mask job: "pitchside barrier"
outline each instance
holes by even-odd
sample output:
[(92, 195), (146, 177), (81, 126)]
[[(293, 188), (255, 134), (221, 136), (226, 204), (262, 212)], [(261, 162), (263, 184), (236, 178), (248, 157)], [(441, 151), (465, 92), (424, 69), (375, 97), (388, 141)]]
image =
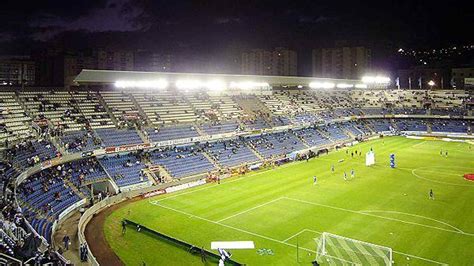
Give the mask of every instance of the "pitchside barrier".
[[(206, 260), (211, 260), (217, 264), (221, 256), (217, 254), (211, 252), (203, 248), (196, 246), (184, 241), (170, 236), (159, 232), (142, 225), (131, 220), (125, 219), (127, 227), (131, 227), (134, 231), (140, 229), (139, 232), (142, 233), (147, 234), (160, 239), (176, 247), (180, 248), (189, 252), (193, 255), (200, 256), (204, 255), (206, 258)], [(226, 259), (226, 265), (235, 265), (237, 266), (244, 265), (231, 259)], [(119, 223), (117, 226), (121, 226)]]

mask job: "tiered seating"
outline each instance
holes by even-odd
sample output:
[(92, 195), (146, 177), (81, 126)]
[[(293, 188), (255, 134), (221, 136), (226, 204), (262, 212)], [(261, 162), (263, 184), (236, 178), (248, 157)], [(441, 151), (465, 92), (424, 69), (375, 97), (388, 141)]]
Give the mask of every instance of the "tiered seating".
[(32, 221), (31, 219), (30, 223), (37, 233), (44, 237), (50, 244), (51, 242), (52, 231), (52, 227), (53, 223), (50, 221), (46, 219), (42, 218), (32, 218)]
[(321, 118), (316, 115), (312, 113), (298, 113), (291, 119), (293, 123), (298, 124), (315, 123), (320, 122)]
[(84, 118), (88, 123), (92, 129), (105, 128), (111, 128), (115, 127), (109, 115), (100, 100), (99, 96), (97, 92), (83, 91), (76, 91), (71, 93), (74, 100), (82, 114)]
[(73, 131), (65, 133), (61, 138), (62, 143), (66, 148), (70, 152), (74, 152), (94, 150), (101, 147), (101, 141), (93, 132), (89, 132), (84, 130), (79, 131)]
[(195, 112), (185, 96), (174, 92), (161, 91), (163, 92), (145, 93), (133, 93), (133, 96), (136, 100), (143, 111), (147, 115), (153, 126), (175, 123), (187, 123), (194, 122), (198, 119), (198, 115)]
[(321, 129), (327, 133), (332, 140), (337, 141), (345, 140), (349, 138), (349, 136), (347, 136), (339, 126), (338, 124), (332, 124), (334, 125), (330, 125), (322, 127)]
[(397, 119), (396, 121), (395, 119), (395, 124), (400, 131), (427, 131), (427, 129), (426, 122), (422, 120), (416, 119)]
[(26, 138), (32, 135), (29, 125), (31, 118), (26, 115), (23, 109), (17, 101), (16, 101), (14, 92), (0, 92), (0, 141), (3, 145), (7, 139), (11, 143), (17, 140)]
[(386, 109), (380, 108), (365, 108), (361, 110), (365, 115), (383, 115), (388, 114), (388, 111)]
[(27, 203), (26, 207), (30, 208), (31, 206), (36, 211), (41, 211), (45, 215), (56, 217), (67, 208), (82, 199), (68, 186), (64, 183), (62, 178), (58, 175), (54, 174), (55, 168), (50, 168), (38, 173), (34, 175), (28, 180), (20, 185), (20, 193), (19, 197), (23, 202)]
[(272, 94), (273, 95), (259, 95), (258, 98), (270, 111), (273, 115), (280, 116), (288, 114), (288, 111), (286, 106), (281, 102), (279, 98)]
[(370, 122), (371, 125), (373, 129), (377, 132), (390, 131), (392, 126), (390, 120), (388, 119), (371, 119), (367, 121)]
[(200, 152), (193, 146), (189, 146), (185, 147), (182, 147), (171, 150), (155, 150), (151, 155), (151, 160), (154, 164), (161, 165), (175, 178), (180, 178), (184, 177), (208, 172), (215, 169), (214, 165)]
[(104, 147), (119, 146), (129, 144), (140, 144), (144, 142), (140, 137), (135, 129), (126, 129), (122, 130), (111, 128), (106, 128), (104, 129), (97, 129), (96, 132), (98, 136), (102, 139), (103, 145)]
[(311, 147), (316, 146), (321, 146), (326, 145), (330, 143), (330, 140), (328, 139), (319, 132), (317, 128), (304, 128), (306, 129), (302, 129), (294, 131), (294, 134), (300, 138), (301, 138), (307, 142)]
[(244, 125), (247, 130), (258, 130), (266, 128), (270, 128), (269, 127), (265, 121), (261, 118), (256, 118), (254, 119), (245, 119), (243, 122)]
[(204, 146), (210, 155), (223, 166), (228, 167), (237, 166), (242, 164), (251, 163), (258, 161), (259, 159), (242, 140), (230, 140), (226, 141), (209, 143)]
[(238, 122), (236, 121), (224, 121), (220, 122), (215, 122), (204, 124), (200, 126), (203, 131), (209, 135), (219, 134), (233, 132), (239, 130), (240, 126)]
[(431, 122), (433, 123), (432, 124), (431, 128), (433, 132), (448, 132), (463, 133), (467, 133), (468, 129), (468, 125), (466, 121), (458, 120), (435, 120)]
[(124, 116), (129, 115), (135, 115), (139, 116), (139, 112), (137, 107), (132, 100), (129, 94), (122, 92), (101, 92), (100, 94), (115, 118), (121, 124), (126, 124), (127, 121)]
[(155, 142), (168, 140), (179, 139), (190, 138), (199, 136), (199, 134), (194, 126), (188, 126), (190, 125), (186, 126), (174, 126), (164, 127), (153, 129), (146, 129), (146, 131), (151, 141)]
[(307, 147), (294, 135), (288, 132), (279, 133), (264, 135), (256, 137), (252, 137), (248, 139), (251, 144), (265, 159), (270, 158), (274, 156), (285, 155), (295, 151), (303, 149)]
[(357, 124), (359, 123), (354, 122), (350, 121), (352, 122), (348, 122), (341, 124), (342, 128), (343, 128), (351, 133), (355, 136), (357, 137), (358, 136), (366, 134), (370, 131), (362, 125)]
[(61, 126), (66, 131), (72, 131), (81, 129), (84, 125), (83, 117), (69, 92), (56, 90), (54, 91), (49, 91), (21, 92), (19, 96), (30, 115), (33, 119), (46, 118), (55, 126)]
[(272, 116), (271, 119), (274, 126), (285, 126), (290, 124), (291, 122), (289, 118), (285, 116)]
[(392, 110), (392, 114), (412, 115), (426, 115), (426, 111), (425, 109), (413, 108), (395, 108)]
[(41, 162), (55, 157), (57, 153), (56, 149), (50, 142), (43, 140), (34, 140), (30, 141), (24, 141), (16, 146), (18, 147), (13, 148), (8, 151), (8, 156), (10, 156), (14, 164), (22, 169), (33, 165), (37, 162)]
[(209, 99), (213, 106), (218, 110), (220, 119), (235, 119), (239, 118), (242, 114), (241, 109), (235, 101), (229, 96), (224, 95), (220, 95), (218, 96), (210, 96)]
[(134, 155), (129, 154), (127, 155), (116, 156), (110, 157), (104, 157), (99, 160), (105, 169), (114, 180), (119, 187), (123, 187), (141, 183), (149, 181), (143, 174), (141, 170), (145, 168), (145, 165)]

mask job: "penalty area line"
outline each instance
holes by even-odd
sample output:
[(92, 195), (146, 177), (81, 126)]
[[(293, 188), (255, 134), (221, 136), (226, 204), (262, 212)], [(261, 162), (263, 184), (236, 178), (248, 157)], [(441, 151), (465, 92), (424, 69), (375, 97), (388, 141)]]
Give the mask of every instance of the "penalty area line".
[[(276, 239), (256, 233), (246, 230), (229, 225), (215, 221), (202, 217), (180, 210), (170, 207), (159, 204), (157, 202), (151, 204), (169, 210), (179, 213), (183, 215), (204, 221), (210, 223), (214, 224), (247, 234), (261, 238), (270, 241), (292, 247), (301, 249), (312, 253), (317, 255), (317, 252), (313, 250), (292, 244), (286, 242), (281, 240)], [(442, 265), (448, 265), (448, 264), (429, 259), (401, 252), (393, 251), (394, 253), (414, 258), (432, 263)], [(316, 231), (309, 229), (304, 229), (304, 230), (321, 234), (321, 232)], [(288, 240), (292, 238), (288, 238)]]

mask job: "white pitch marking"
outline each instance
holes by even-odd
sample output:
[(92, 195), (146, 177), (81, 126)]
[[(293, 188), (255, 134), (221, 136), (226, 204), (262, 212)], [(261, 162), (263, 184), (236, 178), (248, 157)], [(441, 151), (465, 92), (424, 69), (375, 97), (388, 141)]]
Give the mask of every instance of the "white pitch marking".
[[(297, 246), (286, 242), (269, 237), (265, 236), (255, 233), (242, 229), (214, 221), (184, 211), (178, 210), (174, 208), (161, 205), (157, 203), (152, 204), (184, 215), (205, 221), (211, 223), (215, 224), (231, 229), (261, 238), (278, 243), (296, 248)], [(415, 258), (433, 263), (441, 265), (448, 265), (445, 263), (443, 263), (429, 259), (412, 255), (405, 253), (393, 251), (395, 253)], [(300, 249), (316, 254), (316, 251), (303, 247), (299, 247)], [(321, 233), (313, 230), (307, 229), (309, 231), (319, 233)]]
[(294, 201), (308, 204), (318, 206), (334, 209), (342, 211), (354, 213), (369, 216), (388, 220), (395, 221), (408, 224), (417, 225), (423, 227), (425, 227), (439, 230), (468, 236), (474, 236), (474, 234), (461, 231), (451, 230), (439, 227), (421, 224), (420, 223), (412, 222), (394, 218), (386, 217), (378, 215), (347, 209), (339, 207), (312, 202), (309, 201), (292, 198), (287, 197), (283, 197), (283, 198)]
[(421, 179), (432, 182), (441, 184), (457, 186), (468, 187), (474, 187), (473, 185), (467, 184), (460, 184), (448, 182), (441, 181), (429, 179), (430, 178), (426, 178), (416, 173), (416, 170), (420, 170), (428, 168), (426, 167), (421, 167), (419, 168), (414, 169), (411, 171), (412, 175), (413, 175), (418, 178)]
[[(219, 185), (209, 186), (177, 194), (176, 194), (172, 196), (166, 197), (159, 199), (151, 201), (148, 201), (152, 204), (155, 204), (162, 201), (169, 199), (175, 198), (180, 196), (189, 194), (208, 189), (222, 186), (226, 184), (228, 184), (246, 179), (246, 178), (256, 176), (267, 172), (274, 169), (270, 169), (255, 173), (249, 175), (241, 176), (237, 177), (236, 179), (224, 182)], [(278, 169), (280, 169), (295, 165), (302, 163), (302, 161), (297, 161), (299, 162), (295, 162), (291, 163), (278, 167)]]
[(358, 212), (365, 213), (388, 213), (399, 214), (416, 217), (421, 218), (428, 220), (430, 220), (447, 226), (459, 232), (460, 233), (466, 234), (465, 232), (460, 229), (445, 222), (432, 218), (420, 215), (412, 214), (403, 212), (393, 211), (374, 210), (364, 210)]
[(262, 204), (258, 205), (248, 209), (234, 214), (225, 218), (221, 219), (217, 221), (219, 223), (232, 218), (251, 211), (256, 209), (273, 203), (282, 199), (284, 198), (280, 197)]

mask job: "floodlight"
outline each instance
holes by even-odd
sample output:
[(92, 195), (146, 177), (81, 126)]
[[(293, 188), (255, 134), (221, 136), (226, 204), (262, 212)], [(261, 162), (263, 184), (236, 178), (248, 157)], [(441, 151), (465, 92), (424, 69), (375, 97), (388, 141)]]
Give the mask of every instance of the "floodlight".
[(330, 89), (335, 87), (335, 84), (330, 82), (311, 82), (310, 84), (309, 82), (309, 87), (313, 89)]
[(367, 84), (357, 84), (356, 83), (355, 88), (361, 89), (365, 89), (368, 88)]
[(436, 84), (435, 83), (433, 80), (430, 80), (427, 84), (432, 87)]
[(267, 87), (270, 85), (266, 82), (256, 82), (248, 81), (244, 81), (242, 82), (230, 82), (229, 84), (229, 88), (239, 89), (244, 90), (248, 90), (263, 87)]
[(352, 84), (340, 83), (336, 85), (337, 88), (344, 89), (348, 88), (352, 88), (355, 86)]
[(185, 79), (187, 80), (177, 80), (175, 84), (178, 89), (186, 89), (184, 90), (191, 89), (195, 89), (203, 87), (204, 84), (201, 81), (197, 80)]
[(159, 89), (163, 89), (167, 87), (168, 86), (168, 82), (167, 81), (163, 79), (158, 79), (160, 80), (142, 80), (138, 81), (130, 80), (120, 80), (115, 82), (115, 87), (120, 88), (145, 88), (152, 89), (154, 88)]
[(366, 76), (362, 77), (362, 82), (367, 83), (385, 84), (390, 83), (390, 81), (391, 81), (389, 77), (381, 76)]
[(215, 91), (221, 91), (226, 89), (226, 83), (220, 80), (212, 80), (207, 82), (206, 81), (205, 87), (210, 90)]

